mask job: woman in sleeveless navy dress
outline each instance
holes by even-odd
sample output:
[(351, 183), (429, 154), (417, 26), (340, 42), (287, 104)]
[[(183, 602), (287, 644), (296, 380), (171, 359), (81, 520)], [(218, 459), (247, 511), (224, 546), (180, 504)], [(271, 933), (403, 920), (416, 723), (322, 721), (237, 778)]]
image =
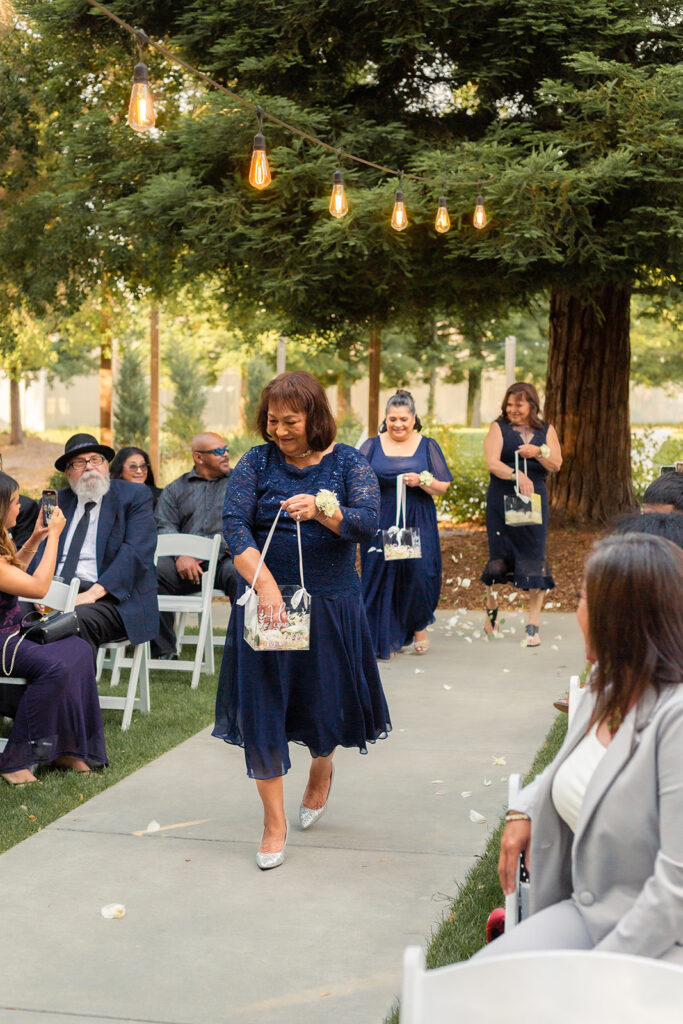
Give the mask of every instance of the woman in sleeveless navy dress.
[[(385, 736), (392, 727), (374, 656), (355, 559), (357, 541), (374, 534), (378, 521), (379, 493), (376, 478), (362, 455), (347, 445), (334, 443), (336, 428), (322, 385), (310, 375), (301, 371), (279, 375), (262, 392), (258, 426), (267, 443), (249, 450), (233, 470), (226, 489), (223, 519), (224, 535), (240, 577), (237, 600), (232, 609), (220, 673), (213, 735), (244, 748), (248, 776), (254, 778), (264, 807), (264, 833), (256, 860), (262, 871), (282, 864), (287, 834), (282, 778), (290, 768), (289, 742), (306, 745), (312, 758), (308, 781), (299, 812), (300, 827), (307, 830), (325, 810), (333, 781), (332, 757), (336, 746), (355, 747), (366, 754), (367, 744)], [(300, 574), (296, 525), (300, 525), (305, 589), (311, 594), (310, 648), (304, 651), (255, 651), (243, 640), (245, 612), (239, 600), (253, 580), (269, 529), (282, 509), (255, 587), (260, 609), (269, 617), (279, 617), (282, 600), (279, 587), (298, 583)]]
[[(421, 426), (410, 392), (399, 390), (388, 401), (380, 435), (367, 440), (361, 449), (378, 477), (381, 495), (379, 532), (372, 539), (361, 543), (362, 584), (366, 611), (377, 657), (386, 660), (406, 645), (413, 643), (415, 652), (423, 655), (429, 647), (426, 627), (434, 621), (434, 613), (440, 598), (442, 566), (440, 541), (433, 495), (444, 493), (453, 478), (439, 446), (433, 439), (420, 435)], [(382, 532), (396, 523), (396, 482), (399, 476), (403, 477), (406, 487), (406, 526), (420, 529), (421, 558), (385, 561), (382, 547)], [(432, 475), (431, 482), (420, 483), (420, 474)]]
[[(14, 720), (6, 746), (0, 755), (0, 774), (10, 785), (23, 786), (37, 782), (31, 771), (31, 765), (51, 763), (86, 774), (92, 767), (108, 764), (92, 655), (89, 645), (75, 635), (44, 646), (18, 636), (21, 617), (17, 596), (40, 600), (47, 592), (54, 573), (59, 536), (66, 522), (61, 509), (55, 508), (48, 527), (42, 526), (42, 513), (38, 517), (32, 534), (18, 553), (7, 532), (14, 524), (19, 508), (18, 484), (10, 477), (0, 471), (0, 651), (3, 655), (0, 676), (0, 711)], [(45, 551), (32, 576), (23, 570), (47, 535)], [(12, 684), (2, 685), (2, 675), (26, 678), (28, 686), (22, 687)]]
[[(549, 472), (557, 472), (562, 464), (560, 444), (553, 426), (540, 420), (538, 394), (531, 384), (519, 382), (510, 386), (503, 399), (500, 416), (492, 423), (484, 443), (484, 452), (490, 480), (487, 496), (486, 522), (489, 551), (489, 559), (480, 580), (487, 586), (485, 631), (489, 634), (496, 630), (497, 602), (491, 589), (493, 585), (512, 583), (516, 587), (529, 593), (529, 619), (526, 629), (528, 647), (538, 646), (540, 642), (538, 623), (544, 592), (555, 586), (546, 559), (546, 544), (548, 525), (548, 501), (545, 481)], [(542, 506), (542, 524), (511, 527), (505, 524), (504, 497), (515, 493), (515, 451), (520, 465), (516, 483), (522, 495), (540, 494)], [(524, 459), (527, 467), (524, 473)]]

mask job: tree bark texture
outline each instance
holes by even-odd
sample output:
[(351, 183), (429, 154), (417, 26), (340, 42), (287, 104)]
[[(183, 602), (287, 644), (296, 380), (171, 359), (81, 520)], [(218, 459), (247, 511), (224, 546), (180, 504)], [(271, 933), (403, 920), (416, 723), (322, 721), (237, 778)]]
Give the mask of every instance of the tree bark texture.
[(351, 409), (351, 387), (348, 383), (344, 381), (343, 376), (340, 374), (337, 379), (337, 418), (342, 419), (350, 413)]
[(482, 371), (480, 367), (472, 368), (468, 371), (466, 417), (466, 425), (469, 427), (479, 427), (481, 422), (480, 406)]
[(150, 387), (149, 410), (149, 451), (150, 463), (156, 480), (160, 480), (160, 406), (159, 399), (160, 377), (160, 313), (159, 308), (153, 307), (150, 312)]
[(369, 392), (368, 415), (368, 435), (373, 436), (378, 433), (379, 421), (379, 404), (381, 361), (381, 337), (378, 330), (373, 327), (370, 332), (369, 365)]
[(24, 435), (22, 422), (20, 392), (20, 382), (10, 378), (10, 430), (9, 445), (20, 445), (24, 443)]
[(592, 303), (564, 291), (553, 291), (550, 303), (550, 337), (544, 418), (556, 428), (562, 446), (563, 464), (559, 473), (551, 477), (549, 490), (550, 508), (571, 520), (582, 522), (604, 522), (617, 513), (633, 509), (634, 501), (631, 479), (629, 392), (630, 354), (630, 289), (609, 282), (594, 293)]

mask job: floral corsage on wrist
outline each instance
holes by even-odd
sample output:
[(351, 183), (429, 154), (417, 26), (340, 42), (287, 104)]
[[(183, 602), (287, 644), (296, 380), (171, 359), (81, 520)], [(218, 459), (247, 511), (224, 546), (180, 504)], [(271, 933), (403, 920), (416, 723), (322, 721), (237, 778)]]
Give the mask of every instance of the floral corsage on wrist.
[(423, 470), (419, 475), (419, 482), (420, 486), (429, 486), (433, 483), (434, 477), (432, 473), (427, 470)]
[(318, 492), (315, 497), (315, 503), (318, 513), (322, 517), (319, 521), (326, 522), (340, 507), (340, 503), (336, 494), (329, 490), (323, 489)]

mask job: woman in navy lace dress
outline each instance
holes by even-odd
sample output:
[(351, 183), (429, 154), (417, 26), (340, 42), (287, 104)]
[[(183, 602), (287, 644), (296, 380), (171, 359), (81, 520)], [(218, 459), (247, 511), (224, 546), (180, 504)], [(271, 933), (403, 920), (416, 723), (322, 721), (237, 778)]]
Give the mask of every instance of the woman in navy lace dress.
[[(546, 543), (548, 524), (548, 501), (545, 481), (548, 473), (558, 471), (562, 463), (560, 444), (554, 427), (540, 419), (538, 393), (530, 383), (515, 383), (508, 388), (502, 403), (500, 416), (492, 423), (484, 443), (484, 452), (490, 480), (487, 496), (486, 523), (490, 558), (481, 577), (487, 588), (485, 632), (491, 634), (496, 630), (497, 600), (492, 589), (492, 585), (509, 583), (529, 593), (529, 620), (526, 626), (526, 647), (532, 647), (540, 645), (538, 623), (544, 592), (555, 586), (546, 559)], [(522, 495), (540, 494), (542, 506), (542, 524), (510, 527), (505, 523), (504, 497), (515, 494), (515, 451), (520, 467), (516, 483)], [(527, 473), (523, 472), (523, 460), (527, 460)]]
[[(21, 616), (16, 595), (38, 600), (46, 594), (53, 577), (59, 537), (66, 521), (60, 509), (55, 508), (47, 528), (40, 513), (32, 534), (18, 552), (7, 532), (14, 524), (19, 508), (19, 490), (17, 482), (0, 471), (0, 650), (2, 657), (0, 676), (0, 712), (13, 718), (13, 725), (5, 749), (0, 755), (0, 774), (10, 785), (23, 786), (38, 782), (30, 770), (32, 765), (50, 763), (82, 773), (89, 773), (92, 767), (107, 764), (103, 730), (91, 650), (83, 640), (75, 636), (45, 645), (19, 639), (18, 632)], [(23, 571), (46, 536), (45, 552), (32, 576)], [(27, 678), (28, 686), (2, 685), (2, 675)]]
[[(264, 807), (264, 832), (256, 863), (265, 870), (283, 862), (287, 828), (284, 810), (282, 777), (290, 768), (288, 745), (292, 740), (308, 747), (313, 761), (299, 812), (302, 829), (311, 826), (325, 810), (332, 782), (332, 757), (336, 746), (355, 747), (366, 753), (367, 743), (387, 735), (391, 725), (374, 655), (355, 563), (356, 543), (376, 532), (380, 496), (375, 476), (363, 456), (347, 445), (334, 443), (336, 428), (322, 385), (306, 372), (280, 374), (263, 390), (258, 415), (258, 427), (267, 443), (247, 451), (232, 472), (225, 494), (224, 535), (241, 578), (227, 633), (217, 696), (214, 735), (244, 748), (248, 776), (254, 778)], [(270, 526), (283, 509), (255, 585), (260, 614), (272, 619), (283, 615), (280, 587), (300, 582), (296, 524), (300, 524), (305, 588), (311, 595), (310, 647), (307, 651), (258, 652), (243, 640), (245, 611), (239, 601), (253, 580)]]
[[(432, 495), (446, 492), (452, 476), (437, 442), (419, 433), (421, 426), (412, 397), (408, 391), (399, 390), (388, 401), (380, 435), (367, 440), (361, 449), (378, 477), (381, 491), (380, 531), (372, 540), (361, 544), (362, 578), (365, 605), (377, 657), (388, 659), (405, 645), (412, 643), (416, 654), (425, 654), (429, 646), (426, 628), (433, 621), (441, 590), (442, 560), (435, 505)], [(396, 477), (402, 477), (406, 487), (406, 525), (420, 530), (421, 558), (385, 561), (382, 548), (382, 532), (396, 523)]]

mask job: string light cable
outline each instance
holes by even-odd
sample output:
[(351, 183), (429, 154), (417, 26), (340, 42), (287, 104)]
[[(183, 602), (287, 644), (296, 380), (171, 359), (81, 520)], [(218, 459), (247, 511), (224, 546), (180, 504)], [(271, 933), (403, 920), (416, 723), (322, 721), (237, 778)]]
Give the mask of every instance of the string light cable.
[[(89, 5), (99, 11), (126, 31), (135, 39), (139, 50), (141, 43), (156, 51), (166, 60), (177, 65), (212, 88), (222, 92), (243, 107), (250, 110), (257, 116), (259, 128), (254, 140), (249, 180), (254, 187), (261, 189), (267, 187), (271, 180), (262, 128), (264, 120), (336, 155), (339, 161), (343, 158), (399, 179), (399, 187), (402, 178), (427, 185), (462, 187), (478, 187), (477, 200), (473, 222), (475, 227), (483, 228), (488, 220), (483, 206), (482, 185), (490, 183), (494, 178), (474, 181), (434, 179), (421, 175), (396, 170), (339, 148), (267, 112), (260, 106), (247, 100), (189, 63), (162, 44), (150, 38), (142, 30), (134, 28), (97, 0), (86, 0)], [(333, 216), (343, 217), (348, 209), (343, 187), (343, 175), (340, 169), (335, 174), (330, 210)], [(144, 95), (154, 117), (153, 100), (145, 64), (139, 61), (134, 73), (133, 93), (137, 86), (148, 86)], [(396, 230), (403, 230), (407, 223), (404, 206), (405, 224), (401, 227), (394, 226), (394, 217), (398, 203), (404, 204), (400, 186), (396, 193), (392, 223)], [(340, 210), (345, 206), (344, 212), (333, 213), (332, 209), (336, 186), (341, 186), (342, 203), (334, 208)], [(134, 130), (141, 132), (153, 127), (154, 121), (146, 127), (136, 127), (131, 120), (131, 112), (129, 107), (129, 124)], [(140, 119), (139, 124), (147, 123), (149, 111), (142, 106)], [(450, 219), (446, 210), (445, 216), (448, 220), (448, 228), (434, 226), (442, 234), (450, 228)], [(445, 209), (445, 199), (443, 195), (439, 199), (438, 222), (443, 200)], [(441, 214), (441, 224), (446, 222)]]

